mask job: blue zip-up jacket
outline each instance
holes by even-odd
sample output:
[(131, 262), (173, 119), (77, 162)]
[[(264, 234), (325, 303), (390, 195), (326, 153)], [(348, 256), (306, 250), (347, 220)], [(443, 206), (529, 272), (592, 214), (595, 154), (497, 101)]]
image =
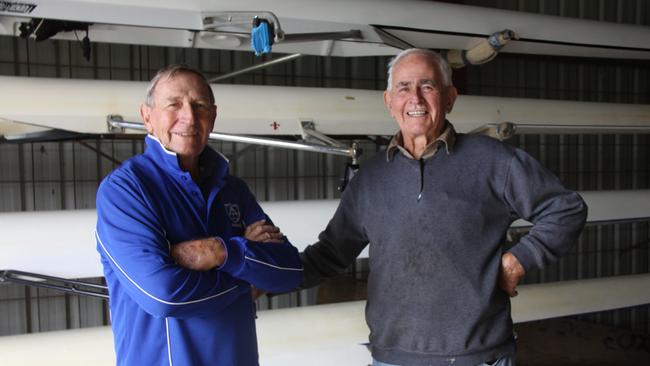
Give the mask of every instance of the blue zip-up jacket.
[[(154, 136), (146, 136), (146, 152), (130, 159), (103, 180), (97, 194), (97, 220), (96, 240), (109, 290), (113, 332), (118, 365), (228, 365), (245, 366), (258, 364), (258, 356), (251, 285), (267, 291), (278, 292), (294, 289), (302, 281), (302, 267), (297, 249), (287, 241), (282, 244), (249, 242), (242, 237), (246, 225), (267, 217), (244, 182), (228, 174), (227, 160), (207, 146), (200, 157), (202, 182), (198, 186), (188, 173), (180, 169), (176, 154), (165, 149)], [(219, 268), (203, 272), (186, 269), (176, 264), (170, 254), (170, 247), (180, 242), (218, 235), (224, 241), (228, 253), (226, 262)]]

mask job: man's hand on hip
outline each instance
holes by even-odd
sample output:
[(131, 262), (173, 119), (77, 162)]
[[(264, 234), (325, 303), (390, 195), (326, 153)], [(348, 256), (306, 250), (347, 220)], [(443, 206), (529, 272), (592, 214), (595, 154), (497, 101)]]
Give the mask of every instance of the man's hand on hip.
[(501, 265), (499, 277), (499, 287), (511, 297), (513, 297), (517, 295), (516, 287), (525, 274), (525, 270), (516, 257), (511, 252), (506, 252), (501, 259)]

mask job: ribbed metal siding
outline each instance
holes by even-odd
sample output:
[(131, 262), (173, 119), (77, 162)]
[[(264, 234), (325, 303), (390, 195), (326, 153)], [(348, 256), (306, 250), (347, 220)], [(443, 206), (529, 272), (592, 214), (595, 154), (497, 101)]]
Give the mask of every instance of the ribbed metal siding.
[[(89, 208), (94, 206), (95, 191), (100, 179), (118, 163), (143, 150), (141, 141), (113, 141), (88, 140), (77, 142), (0, 144), (0, 211)], [(457, 71), (458, 87), (466, 94), (610, 102), (650, 103), (650, 66), (647, 62), (575, 59), (502, 54), (490, 63)], [(94, 44), (91, 62), (84, 61), (77, 42), (49, 41), (40, 43), (0, 36), (0, 74), (9, 75), (128, 80), (148, 80), (159, 67), (172, 62), (183, 62), (199, 68), (211, 77), (252, 65), (256, 59), (249, 53), (123, 45)], [(519, 136), (510, 142), (527, 150), (557, 174), (567, 186), (581, 190), (650, 188), (650, 135), (593, 135), (559, 136)], [(261, 200), (284, 200), (338, 197), (336, 189), (345, 159), (292, 151), (287, 151), (229, 143), (215, 143), (214, 147), (231, 157), (232, 172), (244, 178)], [(527, 282), (548, 281), (648, 272), (650, 255), (648, 251), (649, 232), (648, 222), (633, 224), (605, 225), (587, 228), (575, 248), (562, 260), (542, 272), (528, 274)], [(77, 298), (20, 286), (2, 285), (0, 289), (0, 335), (103, 324), (107, 322), (106, 304), (97, 300)], [(325, 58), (305, 56), (299, 60), (228, 80), (229, 83), (384, 89), (386, 58)], [(650, 8), (645, 1), (540, 1), (468, 1), (464, 3), (527, 11), (648, 25)], [(585, 318), (649, 332), (649, 307), (636, 308), (590, 315)], [(304, 293), (263, 301), (261, 307), (294, 305), (313, 301), (313, 294)], [(377, 147), (368, 143), (365, 148), (367, 155)]]

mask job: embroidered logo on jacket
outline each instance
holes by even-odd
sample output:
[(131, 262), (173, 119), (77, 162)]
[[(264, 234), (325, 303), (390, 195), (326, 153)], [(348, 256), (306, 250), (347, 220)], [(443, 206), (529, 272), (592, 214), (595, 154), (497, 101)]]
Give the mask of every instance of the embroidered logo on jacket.
[(231, 221), (233, 226), (236, 227), (240, 227), (242, 226), (241, 219), (241, 215), (240, 210), (238, 204), (224, 204), (225, 209), (227, 214)]

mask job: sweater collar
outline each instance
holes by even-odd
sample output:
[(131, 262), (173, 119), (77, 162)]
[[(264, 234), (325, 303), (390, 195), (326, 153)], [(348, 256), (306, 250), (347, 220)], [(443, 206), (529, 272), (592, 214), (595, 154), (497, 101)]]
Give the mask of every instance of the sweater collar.
[[(456, 133), (452, 124), (446, 120), (446, 126), (442, 134), (437, 138), (426, 146), (421, 158), (423, 159), (427, 159), (433, 156), (439, 150), (440, 146), (444, 144), (447, 155), (452, 151), (456, 140)], [(410, 159), (415, 159), (403, 146), (403, 137), (401, 131), (398, 131), (391, 140), (386, 150), (386, 154), (387, 161), (391, 161), (397, 151), (400, 151), (405, 156)]]

